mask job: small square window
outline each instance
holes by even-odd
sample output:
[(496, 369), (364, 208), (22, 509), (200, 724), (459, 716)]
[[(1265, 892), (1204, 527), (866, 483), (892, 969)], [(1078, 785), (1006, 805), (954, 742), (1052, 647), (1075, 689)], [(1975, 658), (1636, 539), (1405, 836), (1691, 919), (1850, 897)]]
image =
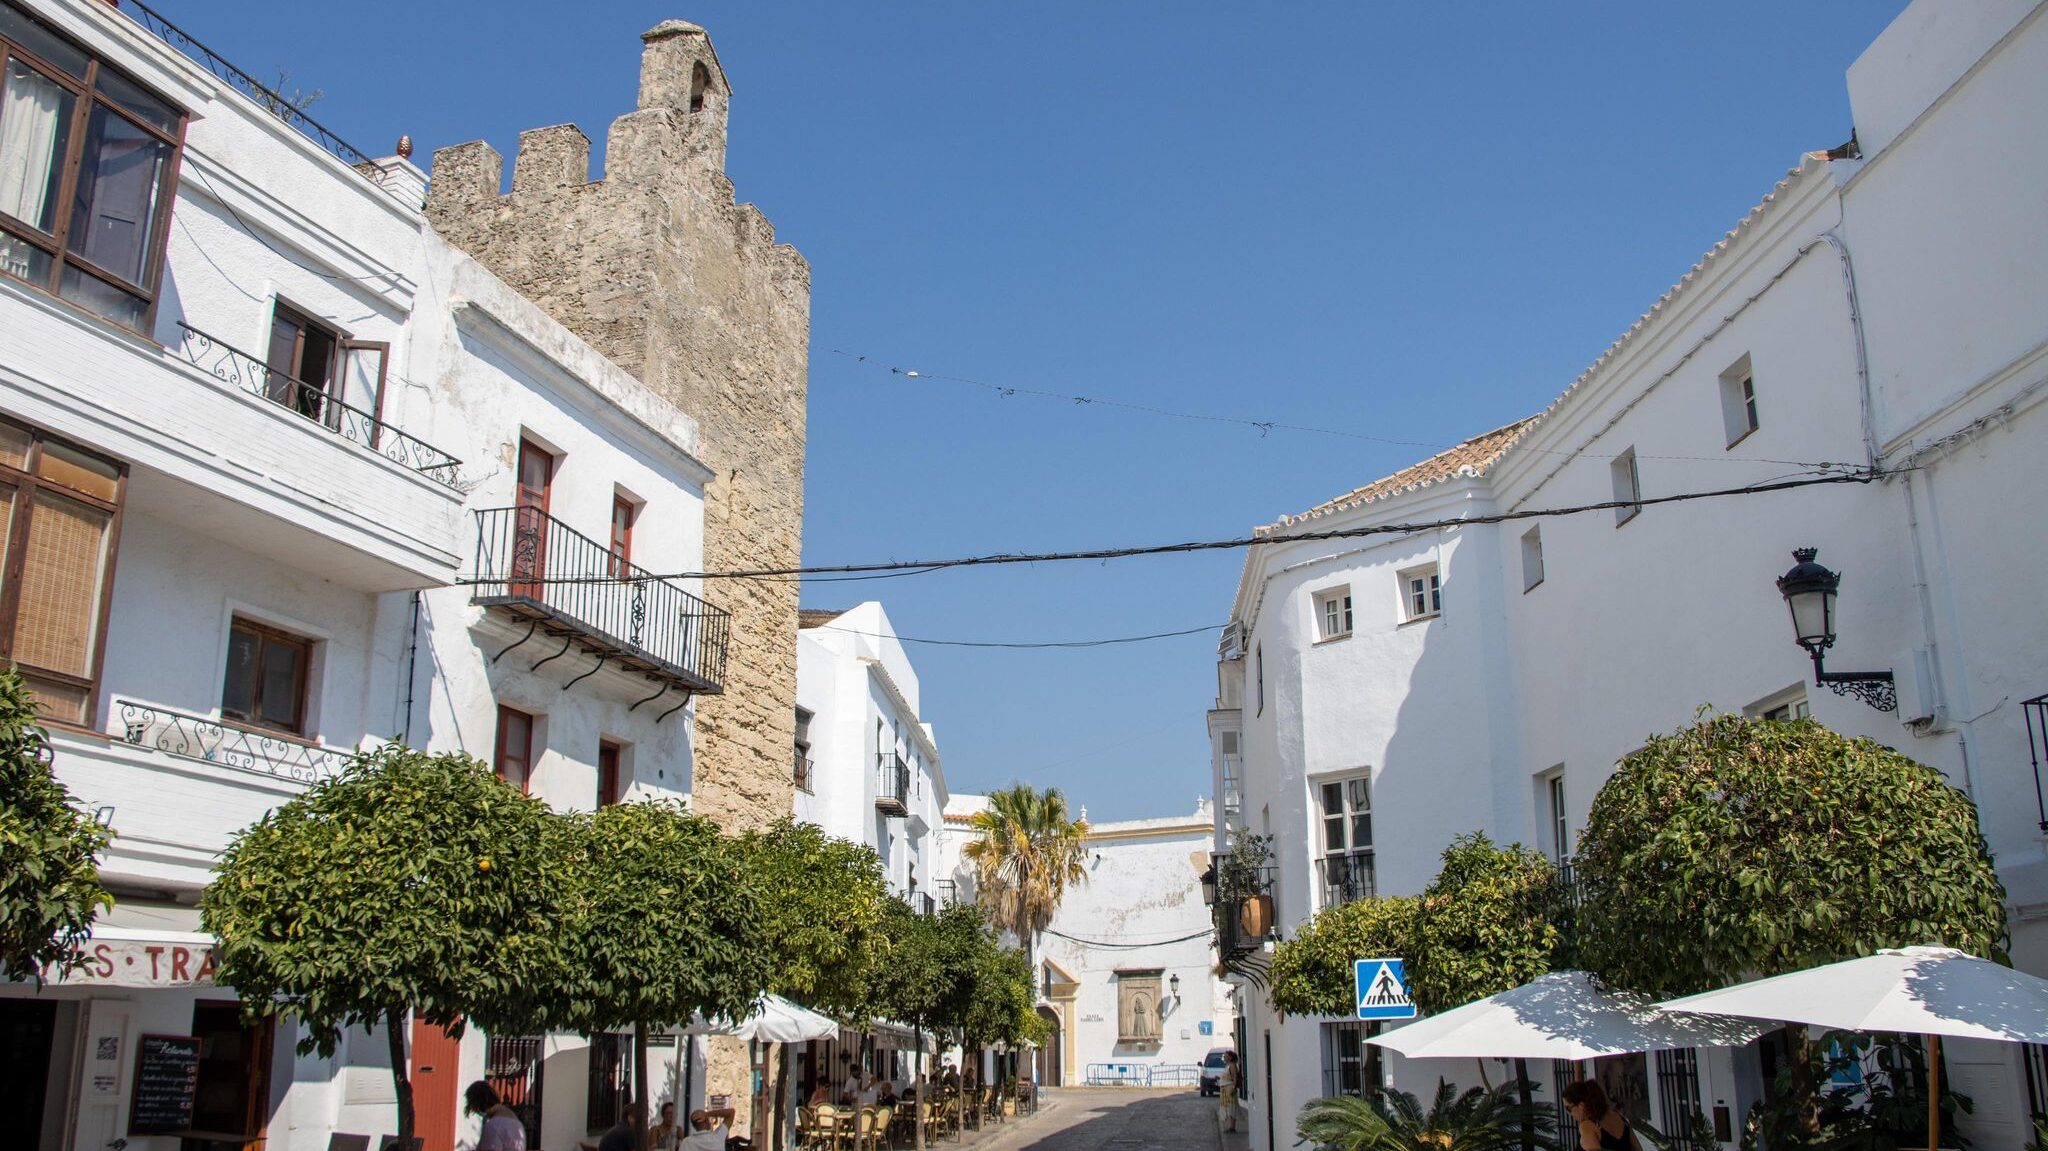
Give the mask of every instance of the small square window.
[(1614, 501), (1621, 505), (1615, 509), (1617, 526), (1628, 523), (1641, 512), (1641, 489), (1636, 453), (1632, 447), (1612, 459), (1610, 469)]
[(313, 642), (237, 617), (232, 622), (221, 708), (223, 717), (251, 725), (294, 734), (305, 734), (306, 698)]
[(1545, 576), (1543, 549), (1540, 528), (1531, 528), (1521, 536), (1522, 573), (1525, 593), (1544, 582)]
[(1432, 564), (1401, 572), (1398, 576), (1401, 591), (1403, 623), (1437, 616), (1442, 611), (1440, 576), (1437, 566)]
[(1759, 428), (1754, 378), (1750, 357), (1746, 355), (1721, 375), (1719, 384), (1727, 447), (1731, 448)]
[(1353, 630), (1353, 612), (1352, 599), (1349, 587), (1345, 586), (1316, 593), (1314, 598), (1317, 626), (1317, 637), (1320, 642), (1349, 636)]

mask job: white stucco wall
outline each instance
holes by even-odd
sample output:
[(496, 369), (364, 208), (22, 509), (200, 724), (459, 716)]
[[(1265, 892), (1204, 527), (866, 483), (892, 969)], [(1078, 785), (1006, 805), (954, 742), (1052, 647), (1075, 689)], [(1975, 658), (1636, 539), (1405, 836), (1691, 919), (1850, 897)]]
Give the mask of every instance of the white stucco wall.
[[(938, 897), (941, 877), (937, 828), (950, 795), (932, 724), (918, 713), (920, 690), (918, 676), (881, 603), (868, 600), (818, 625), (803, 627), (798, 636), (798, 706), (813, 713), (810, 728), (812, 769), (809, 788), (796, 790), (792, 812), (797, 821), (815, 824), (834, 836), (870, 845), (881, 855), (891, 890)], [(884, 746), (903, 756), (909, 766), (911, 783), (904, 816), (887, 815), (875, 807), (881, 783), (879, 756)]]
[[(1880, 741), (1938, 769), (1973, 796), (2007, 891), (2018, 965), (2048, 971), (2048, 869), (2019, 702), (2048, 690), (2048, 628), (2033, 601), (2044, 542), (2013, 498), (2047, 481), (2048, 322), (2035, 304), (2048, 288), (2048, 219), (2038, 203), (2048, 160), (2005, 143), (2034, 135), (2048, 110), (2048, 8), (2021, 2), (1958, 8), (1924, 0), (1911, 6), (1849, 73), (1862, 160), (1809, 158), (1489, 469), (1316, 519), (1319, 528), (1570, 506), (1612, 499), (1611, 460), (1633, 448), (1645, 497), (1744, 486), (1843, 462), (1903, 470), (1889, 480), (1651, 507), (1624, 525), (1609, 511), (1540, 520), (1544, 580), (1524, 590), (1520, 521), (1363, 545), (1265, 544), (1249, 559), (1233, 616), (1242, 623), (1242, 699), (1219, 699), (1208, 720), (1220, 761), (1220, 731), (1243, 726), (1247, 826), (1276, 834), (1280, 921), (1288, 936), (1314, 908), (1312, 781), (1322, 769), (1371, 766), (1380, 891), (1414, 892), (1436, 872), (1439, 850), (1461, 831), (1550, 846), (1543, 774), (1562, 767), (1573, 833), (1616, 760), (1707, 706), (1734, 713), (1800, 697), (1827, 727)], [(1894, 670), (1904, 704), (1894, 715), (1814, 687), (1774, 584), (1801, 545), (1845, 576), (1830, 670)], [(1256, 1003), (1248, 1011), (1253, 1146), (1265, 1147), (1269, 1105), (1276, 1148), (1292, 1141), (1292, 1116), (1321, 1089), (1317, 1020), (1277, 1020)], [(2024, 1092), (2011, 1051), (1985, 1048), (1958, 1059), (1981, 1105), (1969, 1132), (1986, 1145), (2018, 1145)], [(1391, 575), (1427, 547), (1444, 557), (1444, 616), (1423, 625), (1393, 623)], [(1759, 429), (1728, 445), (1719, 395), (1721, 374), (1746, 358), (1755, 382)], [(1315, 590), (1348, 581), (1354, 587), (1358, 635), (1318, 645), (1310, 614)], [(1706, 1060), (1702, 1102), (1747, 1106), (1739, 1060), (1716, 1053)], [(1395, 1082), (1412, 1089), (1463, 1069), (1393, 1062)], [(1268, 1031), (1273, 1050), (1271, 1099), (1261, 1098)], [(1268, 702), (1258, 707), (1255, 681), (1262, 656)]]

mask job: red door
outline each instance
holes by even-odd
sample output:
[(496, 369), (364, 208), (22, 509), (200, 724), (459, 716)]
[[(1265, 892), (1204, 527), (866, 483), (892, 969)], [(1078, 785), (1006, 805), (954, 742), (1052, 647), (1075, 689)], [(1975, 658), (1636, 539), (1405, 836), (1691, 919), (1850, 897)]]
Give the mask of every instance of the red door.
[(544, 599), (544, 585), (531, 581), (545, 573), (549, 523), (548, 512), (554, 457), (541, 447), (522, 438), (519, 453), (512, 547), (512, 595), (534, 599)]
[(411, 1077), (416, 1117), (416, 1134), (422, 1141), (423, 1151), (456, 1151), (455, 1136), (457, 1119), (460, 1040), (451, 1036), (441, 1027), (422, 1021), (415, 1021), (412, 1034)]

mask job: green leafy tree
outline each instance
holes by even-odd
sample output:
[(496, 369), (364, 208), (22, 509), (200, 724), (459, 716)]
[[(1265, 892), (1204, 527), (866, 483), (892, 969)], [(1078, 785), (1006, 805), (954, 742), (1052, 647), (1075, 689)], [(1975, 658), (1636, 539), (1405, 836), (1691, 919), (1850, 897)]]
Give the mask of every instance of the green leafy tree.
[[(1713, 714), (1626, 757), (1595, 799), (1577, 856), (1584, 886), (1578, 947), (1585, 966), (1614, 985), (1663, 997), (1700, 992), (1755, 977), (1776, 975), (1906, 945), (1943, 944), (1977, 955), (1992, 955), (2004, 930), (2003, 891), (1985, 846), (1973, 803), (1935, 771), (1871, 740), (1846, 738), (1810, 720), (1779, 722)], [(1809, 1135), (1817, 1126), (1816, 1090), (1804, 1028), (1792, 1028), (1793, 1059)]]
[[(564, 990), (548, 1016), (554, 1026), (587, 1034), (632, 1028), (637, 1052), (644, 1052), (651, 1028), (689, 1023), (694, 1015), (737, 1020), (751, 1015), (771, 978), (764, 898), (747, 865), (748, 853), (739, 840), (723, 836), (711, 821), (685, 812), (678, 803), (650, 801), (615, 805), (563, 817), (570, 911), (563, 925), (565, 969), (558, 980)], [(648, 1100), (644, 1076), (635, 1074), (634, 1115), (638, 1130), (646, 1132)]]
[(1034, 961), (1037, 937), (1050, 923), (1069, 887), (1086, 881), (1084, 844), (1087, 822), (1070, 817), (1064, 794), (1056, 787), (1041, 792), (1021, 783), (990, 794), (988, 808), (973, 815), (970, 824), (980, 837), (968, 843), (962, 853), (976, 868), (977, 886), (997, 925), (1013, 934), (1023, 946), (1028, 963)]
[(111, 841), (111, 834), (72, 804), (70, 794), (51, 772), (51, 751), (35, 713), (32, 694), (16, 668), (0, 668), (0, 970), (40, 982), (45, 968), (68, 969), (81, 961), (79, 946), (88, 936), (94, 916), (114, 902), (100, 882), (97, 859)]
[[(922, 1036), (927, 1033), (957, 1035), (966, 1029), (975, 1015), (976, 987), (991, 929), (981, 908), (964, 904), (948, 905), (936, 915), (920, 915), (901, 899), (891, 899), (885, 907), (884, 922), (889, 945), (887, 959), (878, 973), (874, 1006), (880, 1014), (913, 1028), (918, 1037), (914, 1072), (920, 1085), (919, 1098), (924, 1100)], [(921, 1151), (924, 1146), (923, 1125), (918, 1123), (914, 1144)]]
[[(873, 978), (888, 949), (882, 921), (889, 894), (878, 854), (866, 845), (828, 836), (819, 828), (784, 818), (765, 830), (748, 832), (741, 841), (749, 873), (762, 897), (764, 949), (770, 957), (769, 989), (777, 994), (842, 1018), (861, 1017), (873, 991)], [(789, 1048), (782, 1044), (774, 1084), (774, 1146), (782, 1146), (781, 1129), (789, 1081)]]
[(331, 1057), (346, 1027), (386, 1027), (402, 1139), (412, 1138), (415, 1117), (405, 1055), (406, 1014), (452, 1029), (470, 1021), (494, 1030), (526, 1030), (543, 1019), (562, 964), (558, 943), (564, 893), (553, 855), (558, 835), (546, 806), (494, 776), (484, 764), (460, 753), (428, 754), (392, 743), (354, 758), (338, 776), (323, 780), (235, 836), (200, 903), (204, 928), (215, 936), (219, 980), (236, 988), (251, 1015), (288, 1012), (306, 1027), (300, 1049)]
[(1380, 1091), (1367, 1098), (1340, 1096), (1310, 1100), (1296, 1121), (1299, 1139), (1320, 1151), (1502, 1151), (1524, 1145), (1525, 1132), (1533, 1132), (1532, 1143), (1543, 1148), (1557, 1148), (1555, 1115), (1551, 1108), (1519, 1101), (1508, 1083), (1493, 1088), (1473, 1087), (1461, 1093), (1442, 1080), (1427, 1111), (1415, 1095), (1396, 1090)]
[(1407, 949), (1409, 986), (1419, 1008), (1433, 1014), (1517, 987), (1548, 972), (1560, 938), (1554, 920), (1557, 901), (1557, 873), (1548, 859), (1517, 844), (1499, 848), (1483, 833), (1459, 836), (1442, 854), (1443, 868), (1420, 897), (1411, 948)]
[(1281, 1016), (1350, 1016), (1355, 1012), (1353, 961), (1376, 956), (1408, 956), (1413, 948), (1420, 901), (1413, 897), (1390, 897), (1359, 900), (1324, 909), (1301, 927), (1292, 938), (1276, 946), (1268, 971), (1270, 1003)]
[(1044, 1022), (1037, 1014), (1031, 966), (1021, 949), (1003, 946), (991, 931), (985, 931), (974, 950), (971, 991), (960, 1029), (964, 1045), (972, 1048), (1004, 1043), (1016, 1047), (1043, 1038)]
[(761, 898), (762, 931), (771, 960), (769, 990), (820, 1011), (846, 1018), (860, 1013), (871, 995), (873, 975), (887, 951), (882, 919), (890, 897), (879, 856), (872, 847), (826, 835), (820, 828), (784, 818), (765, 830), (746, 833), (740, 842), (749, 874)]

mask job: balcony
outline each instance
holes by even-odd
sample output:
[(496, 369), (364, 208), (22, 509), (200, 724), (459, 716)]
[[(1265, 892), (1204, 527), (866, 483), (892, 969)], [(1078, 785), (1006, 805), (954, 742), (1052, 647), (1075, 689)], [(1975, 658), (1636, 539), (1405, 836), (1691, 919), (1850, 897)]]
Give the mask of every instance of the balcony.
[(1228, 855), (1216, 855), (1214, 865), (1218, 875), (1218, 897), (1214, 912), (1218, 949), (1226, 969), (1241, 970), (1245, 957), (1260, 951), (1266, 943), (1280, 938), (1277, 910), (1277, 868), (1270, 866), (1249, 867), (1232, 862)]
[(1328, 908), (1376, 896), (1374, 856), (1370, 852), (1345, 855), (1324, 856), (1316, 861), (1317, 880), (1322, 894), (1322, 908)]
[(176, 349), (188, 362), (239, 389), (267, 401), (453, 490), (460, 460), (382, 421), (377, 414), (354, 406), (320, 388), (273, 369), (264, 360), (179, 321), (182, 338)]
[(911, 791), (911, 775), (908, 763), (902, 755), (894, 752), (879, 752), (877, 791), (875, 805), (877, 810), (889, 816), (901, 817), (908, 815), (908, 802)]
[(730, 626), (729, 615), (684, 590), (679, 584), (617, 560), (605, 547), (534, 507), (477, 510), (478, 533), (472, 603), (504, 611), (529, 624), (527, 639), (538, 632), (576, 646), (600, 658), (599, 665), (642, 674), (669, 690), (708, 694), (721, 693)]
[(338, 775), (353, 753), (311, 742), (226, 724), (217, 720), (119, 698), (112, 706), (126, 744), (306, 785)]
[(213, 540), (355, 591), (381, 592), (451, 585), (459, 573), (458, 492), (452, 485), (456, 461), (400, 431), (321, 405), (318, 420), (264, 394), (266, 366), (191, 332), (166, 347), (120, 334), (55, 297), (10, 281), (0, 284), (0, 387), (9, 415), (129, 463), (128, 514), (172, 529), (195, 542)]

